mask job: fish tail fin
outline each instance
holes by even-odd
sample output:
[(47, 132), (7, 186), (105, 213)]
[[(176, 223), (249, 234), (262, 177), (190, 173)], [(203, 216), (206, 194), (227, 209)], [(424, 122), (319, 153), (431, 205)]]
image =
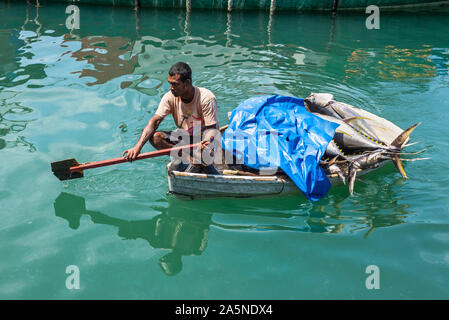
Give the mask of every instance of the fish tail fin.
[(391, 159), (396, 167), (403, 178), (408, 179), (408, 176), (407, 176), (403, 166), (403, 164), (399, 156), (397, 155), (393, 155), (391, 158)]
[[(394, 150), (398, 150), (398, 151), (402, 150), (410, 135), (418, 125), (422, 124), (420, 122), (411, 126), (405, 130), (395, 138), (389, 147)], [(399, 153), (398, 154), (392, 155), (391, 158), (395, 166), (403, 178), (408, 179), (408, 177), (404, 169), (402, 161), (401, 161)]]
[(349, 166), (348, 173), (348, 182), (349, 192), (352, 197), (354, 189), (354, 184), (356, 179), (357, 171), (357, 166), (353, 163), (352, 162)]
[(405, 130), (400, 134), (396, 137), (390, 145), (391, 148), (399, 150), (402, 149), (404, 144), (407, 140), (407, 139), (416, 127), (422, 123), (420, 122), (411, 126)]

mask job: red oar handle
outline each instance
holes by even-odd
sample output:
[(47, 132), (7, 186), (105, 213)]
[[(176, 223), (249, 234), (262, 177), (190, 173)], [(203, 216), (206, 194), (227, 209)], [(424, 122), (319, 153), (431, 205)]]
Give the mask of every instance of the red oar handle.
[[(78, 172), (83, 170), (112, 165), (121, 163), (130, 162), (126, 158), (122, 157), (106, 160), (95, 162), (90, 162), (71, 167), (70, 168), (70, 172)], [(201, 144), (197, 143), (195, 144), (185, 145), (183, 146), (165, 149), (155, 151), (141, 154), (140, 153), (134, 161), (139, 160), (161, 156), (168, 155), (172, 152), (176, 152), (185, 149), (191, 149)]]

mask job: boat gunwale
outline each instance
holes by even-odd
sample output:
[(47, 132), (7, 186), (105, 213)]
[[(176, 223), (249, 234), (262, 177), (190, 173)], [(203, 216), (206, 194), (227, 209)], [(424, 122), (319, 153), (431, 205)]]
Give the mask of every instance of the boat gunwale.
[(272, 176), (265, 176), (235, 175), (223, 175), (225, 174), (216, 175), (201, 173), (194, 173), (178, 171), (171, 171), (167, 173), (170, 175), (185, 177), (189, 177), (203, 179), (219, 179), (230, 180), (253, 181), (266, 181), (285, 182), (289, 182), (289, 179), (285, 179), (279, 176), (274, 175)]

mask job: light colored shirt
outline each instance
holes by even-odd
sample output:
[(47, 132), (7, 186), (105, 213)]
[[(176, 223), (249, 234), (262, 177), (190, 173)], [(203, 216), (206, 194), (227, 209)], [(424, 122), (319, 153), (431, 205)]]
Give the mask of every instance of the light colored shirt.
[(163, 96), (156, 112), (156, 114), (163, 118), (169, 114), (172, 114), (175, 123), (177, 127), (187, 130), (192, 136), (194, 123), (196, 121), (198, 126), (201, 121), (201, 128), (215, 124), (217, 128), (219, 127), (217, 113), (217, 103), (215, 95), (210, 90), (199, 87), (194, 87), (195, 91), (193, 100), (189, 104), (184, 103), (180, 97), (176, 97), (169, 91)]

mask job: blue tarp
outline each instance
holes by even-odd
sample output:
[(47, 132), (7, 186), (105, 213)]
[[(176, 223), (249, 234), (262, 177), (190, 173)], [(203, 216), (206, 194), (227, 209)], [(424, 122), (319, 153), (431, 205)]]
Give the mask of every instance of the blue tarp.
[(222, 148), (233, 153), (237, 160), (254, 169), (259, 169), (279, 167), (289, 176), (308, 199), (315, 201), (325, 196), (331, 185), (326, 175), (319, 165), (320, 159), (325, 152), (328, 144), (333, 137), (338, 124), (324, 120), (305, 110), (303, 99), (292, 97), (274, 95), (254, 97), (244, 101), (232, 112), (229, 125), (222, 137)]

